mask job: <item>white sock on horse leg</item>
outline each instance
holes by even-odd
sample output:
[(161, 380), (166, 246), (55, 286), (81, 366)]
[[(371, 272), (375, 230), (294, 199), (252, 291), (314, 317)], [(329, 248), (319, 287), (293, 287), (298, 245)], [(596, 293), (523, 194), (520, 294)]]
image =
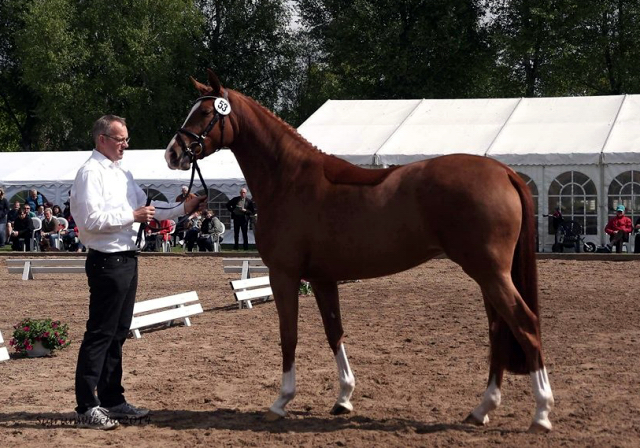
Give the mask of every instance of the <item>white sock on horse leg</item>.
[(296, 386), (295, 363), (293, 363), (290, 370), (282, 373), (282, 382), (280, 395), (270, 408), (271, 411), (282, 417), (286, 416), (285, 406), (294, 398), (296, 391)]
[(543, 368), (530, 373), (533, 391), (536, 402), (536, 411), (533, 419), (533, 423), (541, 426), (549, 430), (553, 428), (548, 416), (554, 403), (554, 399), (547, 372), (545, 366)]
[(343, 344), (341, 343), (335, 356), (337, 365), (340, 385), (340, 393), (336, 405), (341, 406), (350, 411), (354, 408), (350, 402), (351, 396), (355, 388), (355, 378), (350, 368), (345, 349)]
[(501, 392), (497, 385), (495, 376), (493, 376), (484, 394), (482, 402), (471, 413), (478, 422), (485, 425), (489, 422), (489, 418), (488, 414), (499, 406), (501, 402)]

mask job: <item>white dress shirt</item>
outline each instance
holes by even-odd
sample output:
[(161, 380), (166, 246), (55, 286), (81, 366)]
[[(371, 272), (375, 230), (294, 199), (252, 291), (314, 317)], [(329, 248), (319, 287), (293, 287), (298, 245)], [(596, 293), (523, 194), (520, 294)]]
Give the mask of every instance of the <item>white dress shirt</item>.
[[(113, 162), (98, 151), (94, 149), (91, 156), (79, 169), (72, 187), (70, 200), (71, 214), (78, 228), (80, 241), (88, 248), (107, 253), (137, 250), (136, 241), (140, 224), (134, 221), (134, 210), (146, 204), (147, 196), (134, 180), (132, 174), (121, 166), (120, 161)], [(165, 210), (156, 208), (155, 218), (159, 220), (169, 219), (185, 214), (184, 204), (170, 203), (153, 200), (151, 205), (170, 208)]]

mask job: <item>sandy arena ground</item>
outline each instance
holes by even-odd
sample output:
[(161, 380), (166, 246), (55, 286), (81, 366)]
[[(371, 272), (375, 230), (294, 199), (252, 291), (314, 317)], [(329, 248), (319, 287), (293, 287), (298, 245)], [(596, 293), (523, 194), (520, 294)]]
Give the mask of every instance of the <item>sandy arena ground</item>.
[(485, 429), (460, 423), (479, 402), (486, 383), (488, 346), (486, 318), (478, 287), (451, 261), (439, 259), (398, 275), (340, 285), (348, 357), (356, 378), (353, 414), (337, 417), (328, 415), (339, 390), (335, 362), (327, 345), (313, 296), (300, 298), (300, 335), (297, 354), (298, 394), (288, 407), (289, 418), (271, 424), (263, 420), (263, 412), (278, 395), (281, 373), (277, 317), (273, 300), (248, 310), (238, 310), (227, 282), (236, 277), (223, 272), (221, 258), (196, 256), (142, 256), (140, 262), (139, 301), (195, 289), (206, 312), (193, 318), (193, 327), (178, 326), (144, 333), (141, 340), (129, 339), (125, 345), (125, 385), (130, 402), (153, 410), (149, 421), (107, 432), (77, 429), (69, 423), (75, 403), (73, 382), (76, 357), (88, 310), (88, 290), (84, 274), (42, 275), (31, 281), (22, 281), (19, 274), (8, 275), (3, 255), (0, 259), (0, 289), (2, 293), (0, 328), (7, 344), (14, 324), (24, 317), (52, 317), (70, 324), (73, 345), (51, 357), (32, 359), (15, 358), (0, 364), (0, 445), (5, 446), (124, 446), (147, 447), (220, 446), (371, 447), (530, 446), (623, 447), (640, 446), (640, 301), (637, 288), (640, 262), (539, 260), (543, 344), (556, 404), (551, 416), (556, 429), (549, 435), (526, 434), (534, 408), (529, 377), (506, 375), (502, 403)]

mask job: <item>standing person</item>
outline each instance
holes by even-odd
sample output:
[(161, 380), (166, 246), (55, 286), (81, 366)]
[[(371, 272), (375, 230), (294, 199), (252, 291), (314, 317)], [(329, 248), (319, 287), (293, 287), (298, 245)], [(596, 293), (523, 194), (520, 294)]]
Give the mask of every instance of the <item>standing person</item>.
[(636, 220), (634, 228), (635, 233), (634, 248), (634, 253), (640, 253), (640, 218), (639, 216)]
[(247, 191), (245, 187), (240, 190), (240, 196), (235, 197), (226, 203), (226, 207), (231, 213), (234, 225), (234, 250), (238, 250), (239, 246), (239, 233), (242, 229), (243, 241), (243, 249), (248, 251), (248, 224), (250, 217), (255, 214), (255, 206), (252, 200), (246, 197)]
[(633, 229), (631, 219), (625, 215), (625, 209), (624, 205), (618, 205), (616, 209), (616, 216), (611, 218), (605, 228), (605, 232), (610, 235), (610, 243), (606, 244), (606, 249), (609, 253), (614, 246), (617, 254), (618, 253), (622, 252), (622, 244), (629, 241), (629, 236)]
[(206, 197), (187, 200), (184, 204), (167, 210), (156, 210), (155, 206), (170, 207), (178, 205), (155, 201), (147, 207), (145, 193), (134, 180), (130, 172), (122, 167), (120, 163), (129, 140), (125, 119), (112, 115), (105, 115), (94, 123), (92, 134), (95, 146), (91, 156), (78, 171), (71, 192), (71, 210), (84, 244), (88, 249), (86, 268), (90, 295), (89, 302), (89, 315), (77, 362), (75, 382), (78, 422), (78, 426), (99, 429), (112, 429), (118, 426), (117, 418), (139, 418), (148, 414), (148, 410), (133, 406), (125, 400), (122, 382), (122, 348), (129, 332), (135, 300), (138, 278), (138, 265), (136, 240), (140, 223), (145, 223), (155, 216), (161, 220), (192, 212), (200, 207), (205, 208), (202, 202)]
[[(186, 235), (187, 227), (186, 225), (188, 220), (186, 216), (183, 215), (178, 218), (175, 232), (174, 233), (174, 246), (176, 246), (178, 241), (185, 239)], [(181, 188), (181, 194), (178, 195), (175, 200), (177, 202), (183, 202), (188, 199), (195, 197), (197, 195), (193, 193), (189, 193), (189, 189), (185, 184)]]
[(8, 222), (8, 215), (10, 211), (10, 206), (8, 201), (4, 195), (4, 189), (0, 187), (0, 248), (4, 247), (7, 241), (8, 235), (8, 230), (7, 226)]

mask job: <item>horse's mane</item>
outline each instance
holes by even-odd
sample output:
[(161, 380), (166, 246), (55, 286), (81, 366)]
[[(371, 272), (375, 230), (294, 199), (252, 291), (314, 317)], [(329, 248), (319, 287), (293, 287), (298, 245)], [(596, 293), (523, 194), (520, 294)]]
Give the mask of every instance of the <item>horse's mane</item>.
[(293, 127), (270, 110), (251, 97), (245, 96), (234, 90), (235, 93), (248, 100), (264, 112), (274, 118), (279, 125), (308, 151), (312, 152), (319, 156), (322, 164), (325, 177), (329, 182), (336, 184), (365, 185), (377, 185), (386, 179), (389, 174), (397, 168), (398, 166), (384, 169), (369, 169), (360, 167), (350, 163), (333, 155), (326, 154), (306, 139)]

